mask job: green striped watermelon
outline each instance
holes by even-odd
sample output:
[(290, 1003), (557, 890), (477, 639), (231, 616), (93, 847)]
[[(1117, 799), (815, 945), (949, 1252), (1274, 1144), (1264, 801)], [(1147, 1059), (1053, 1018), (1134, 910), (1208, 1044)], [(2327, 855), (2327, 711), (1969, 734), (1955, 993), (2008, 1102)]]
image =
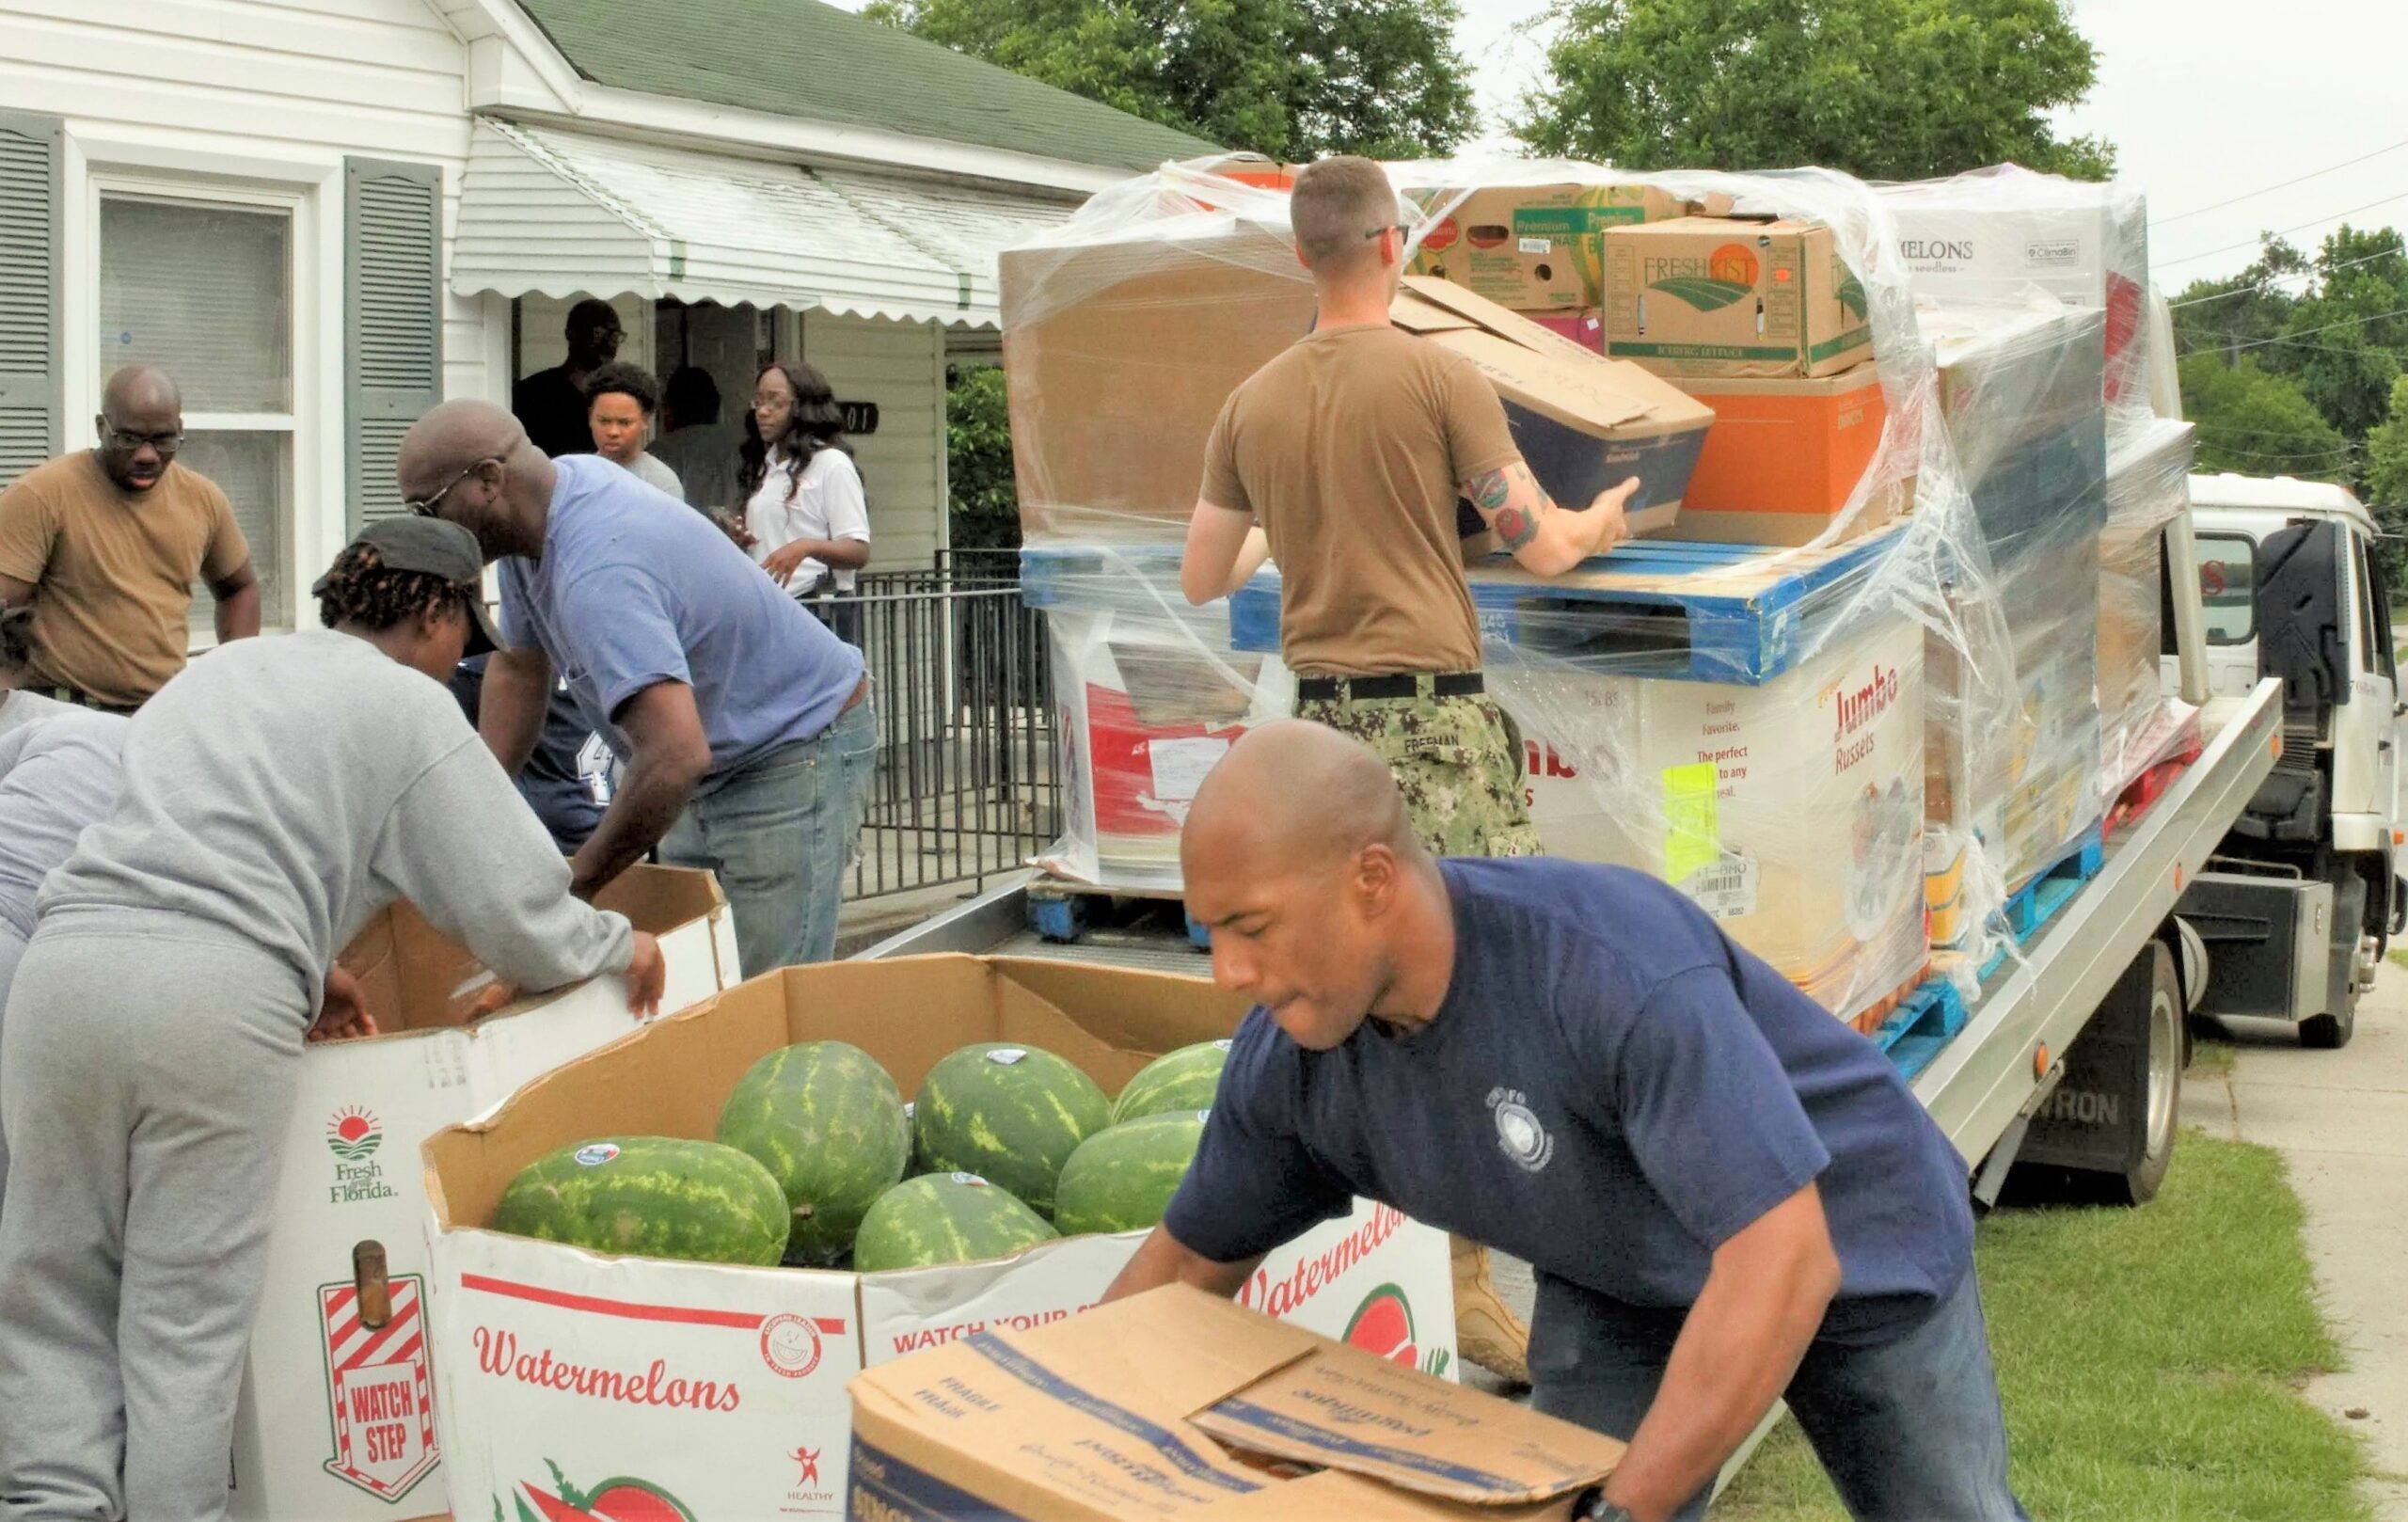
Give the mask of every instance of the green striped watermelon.
[(1226, 1038), (1189, 1045), (1155, 1058), (1128, 1082), (1113, 1105), (1112, 1121), (1116, 1125), (1151, 1115), (1205, 1108), (1211, 1105), (1232, 1042)]
[(1057, 1173), (1080, 1143), (1110, 1123), (1110, 1102), (1093, 1080), (1063, 1058), (1037, 1048), (1005, 1043), (979, 1043), (955, 1050), (929, 1070), (913, 1102), (913, 1126), (919, 1170), (927, 1172), (970, 1171), (1004, 1188), (1041, 1214), (1051, 1216)]
[(1205, 1112), (1188, 1111), (1149, 1116), (1110, 1127), (1079, 1146), (1059, 1177), (1054, 1221), (1064, 1235), (1144, 1229), (1158, 1224), (1192, 1162), (1202, 1134)]
[(763, 1055), (741, 1078), (721, 1110), (716, 1139), (760, 1161), (781, 1183), (793, 1217), (785, 1261), (807, 1266), (832, 1265), (848, 1252), (861, 1220), (877, 1198), (903, 1178), (911, 1153), (910, 1131), (900, 1092), (881, 1066), (865, 1052), (846, 1042), (830, 1040), (794, 1044)]
[(957, 1171), (914, 1177), (890, 1189), (872, 1206), (856, 1238), (853, 1268), (863, 1273), (972, 1261), (1009, 1256), (1060, 1234), (1013, 1195), (974, 1174)]
[(526, 1166), (506, 1188), (490, 1223), (493, 1229), (608, 1253), (758, 1266), (777, 1265), (788, 1238), (788, 1206), (776, 1180), (762, 1165), (742, 1151), (711, 1142), (656, 1136), (620, 1136), (594, 1140), (560, 1149)]

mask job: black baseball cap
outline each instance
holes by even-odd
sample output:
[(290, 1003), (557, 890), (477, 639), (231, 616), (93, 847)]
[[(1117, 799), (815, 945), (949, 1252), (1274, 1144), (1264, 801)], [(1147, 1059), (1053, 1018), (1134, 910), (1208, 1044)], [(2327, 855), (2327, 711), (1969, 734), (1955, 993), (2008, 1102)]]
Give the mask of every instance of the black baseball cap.
[(432, 516), (397, 515), (370, 522), (351, 543), (375, 550), (380, 564), (389, 569), (438, 577), (454, 584), (477, 584), (480, 594), (469, 598), (470, 626), (464, 659), (505, 648), (483, 603), (482, 589), (483, 560), (474, 535), (464, 527)]

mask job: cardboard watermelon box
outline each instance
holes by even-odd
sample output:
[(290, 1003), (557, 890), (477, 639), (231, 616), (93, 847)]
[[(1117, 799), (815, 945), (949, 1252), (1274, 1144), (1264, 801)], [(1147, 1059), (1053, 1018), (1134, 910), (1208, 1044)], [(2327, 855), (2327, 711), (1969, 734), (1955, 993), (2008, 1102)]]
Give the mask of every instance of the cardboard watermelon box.
[[(1202, 979), (1047, 960), (943, 956), (791, 968), (760, 977), (527, 1085), (490, 1116), (437, 1134), (424, 1147), (432, 1219), (433, 1358), (451, 1507), (461, 1518), (557, 1516), (597, 1486), (636, 1486), (692, 1517), (844, 1516), (848, 1491), (848, 1382), (865, 1369), (982, 1332), (1048, 1326), (1093, 1307), (1144, 1234), (1069, 1237), (995, 1261), (876, 1274), (728, 1266), (603, 1255), (484, 1229), (504, 1188), (525, 1165), (561, 1147), (615, 1134), (711, 1137), (723, 1099), (755, 1058), (793, 1041), (840, 1038), (869, 1051), (909, 1096), (940, 1057), (966, 1043), (997, 1039), (1054, 1051), (1114, 1092), (1156, 1054), (1230, 1033), (1245, 1006)], [(1450, 1256), (1443, 1232), (1361, 1200), (1352, 1216), (1326, 1223), (1266, 1256), (1240, 1303), (1429, 1372), (1451, 1377), (1455, 1355)]]
[[(424, 1184), (418, 1149), (436, 1131), (483, 1113), (524, 1082), (582, 1053), (634, 1034), (622, 979), (612, 976), (527, 998), (470, 1026), (464, 1021), (487, 975), (470, 955), (403, 903), (373, 918), (339, 958), (358, 978), (383, 1035), (308, 1047), (278, 1181), (261, 1313), (247, 1355), (232, 1451), (233, 1517), (342, 1521), (437, 1516), (446, 1512), (433, 1407)], [(703, 871), (638, 864), (597, 899), (660, 939), (668, 975), (661, 1008), (673, 1012), (713, 995), (739, 975), (732, 920), (712, 875)], [(356, 1246), (381, 1252), (388, 1305), (362, 1317)]]

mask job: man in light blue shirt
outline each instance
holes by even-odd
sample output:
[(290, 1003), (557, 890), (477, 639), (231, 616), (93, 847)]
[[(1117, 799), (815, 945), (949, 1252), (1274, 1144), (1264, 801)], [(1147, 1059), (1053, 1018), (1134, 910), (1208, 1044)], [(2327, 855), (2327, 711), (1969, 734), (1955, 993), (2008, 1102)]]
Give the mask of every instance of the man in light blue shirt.
[(861, 651), (839, 641), (773, 583), (713, 525), (626, 472), (582, 455), (547, 459), (509, 414), (483, 402), (442, 403), (410, 429), (396, 471), (407, 505), (468, 528), (499, 572), (503, 635), (514, 648), (496, 654), (485, 674), (479, 730), (514, 776), (534, 747), (555, 674), (625, 767), (615, 796), (592, 835), (571, 860), (575, 892), (588, 898), (657, 844), (662, 861), (714, 870), (731, 905), (745, 975), (832, 956), (842, 882), (876, 760), (877, 733)]

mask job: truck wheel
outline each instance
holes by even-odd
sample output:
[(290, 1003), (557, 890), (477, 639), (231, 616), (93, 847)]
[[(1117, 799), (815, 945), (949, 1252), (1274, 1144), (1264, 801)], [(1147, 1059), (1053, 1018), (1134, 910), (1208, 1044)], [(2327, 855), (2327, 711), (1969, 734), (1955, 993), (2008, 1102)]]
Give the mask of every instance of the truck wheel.
[(2065, 1073), (2035, 1115), (2023, 1140), (2011, 1186), (2017, 1198), (2139, 1205), (2154, 1197), (2165, 1177), (2178, 1134), (2185, 1016), (2172, 957), (2162, 941), (2152, 941), (2130, 964), (2067, 1054)]
[(2147, 953), (2151, 964), (2146, 1017), (2148, 1037), (2139, 1094), (2144, 1120), (2143, 1153), (2135, 1165), (2105, 1181), (2116, 1201), (2136, 1206), (2155, 1197), (2167, 1171), (2178, 1129), (2178, 1102), (2185, 1040), (2184, 1019), (2180, 993), (2167, 949), (2160, 942)]

